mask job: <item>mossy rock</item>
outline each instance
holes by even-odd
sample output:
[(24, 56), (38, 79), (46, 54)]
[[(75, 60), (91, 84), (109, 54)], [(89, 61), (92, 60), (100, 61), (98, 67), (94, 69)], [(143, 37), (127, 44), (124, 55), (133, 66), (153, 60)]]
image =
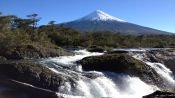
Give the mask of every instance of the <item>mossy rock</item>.
[(85, 70), (90, 71), (88, 70), (104, 71), (113, 72), (121, 74), (126, 74), (131, 76), (138, 77), (142, 80), (146, 82), (151, 84), (156, 85), (161, 88), (162, 87), (163, 89), (166, 85), (167, 84), (162, 84), (163, 79), (158, 75), (156, 71), (149, 66), (145, 64), (146, 63), (140, 61), (125, 53), (118, 53), (116, 54), (107, 54), (100, 56), (94, 56), (86, 57), (81, 60), (76, 63), (78, 63), (82, 65), (83, 70)]
[(82, 64), (84, 70), (92, 70), (109, 71), (117, 72), (122, 72), (135, 71), (135, 72), (144, 70), (145, 64), (137, 60), (126, 54), (105, 54), (107, 55), (97, 56), (93, 56), (84, 58), (78, 62), (81, 64)]
[(26, 83), (42, 88), (47, 89), (54, 91), (59, 91), (59, 87), (63, 85), (64, 85), (65, 82), (73, 82), (72, 78), (60, 75), (53, 72), (47, 68), (39, 64), (36, 64), (29, 61), (9, 61), (4, 63), (0, 63), (0, 74), (8, 77), (15, 80)]

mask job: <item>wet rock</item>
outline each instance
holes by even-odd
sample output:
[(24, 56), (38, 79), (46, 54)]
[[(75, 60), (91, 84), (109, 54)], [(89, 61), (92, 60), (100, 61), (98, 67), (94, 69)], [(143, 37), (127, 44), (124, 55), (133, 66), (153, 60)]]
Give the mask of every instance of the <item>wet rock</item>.
[(104, 49), (102, 47), (98, 46), (92, 46), (87, 49), (89, 52), (104, 52)]
[(56, 94), (55, 92), (45, 89), (39, 88), (38, 87), (32, 86), (28, 84), (13, 80), (10, 79), (6, 77), (0, 77), (0, 97), (3, 98), (59, 98)]
[(131, 76), (134, 76), (139, 77), (139, 78), (147, 83), (153, 84), (158, 86), (159, 87), (163, 87), (162, 83), (163, 79), (156, 73), (154, 69), (151, 68), (151, 67), (140, 61), (135, 59), (129, 55), (124, 53), (119, 53), (121, 54), (107, 54), (100, 56), (94, 56), (86, 57), (76, 63), (80, 63), (82, 66), (84, 70), (89, 70), (104, 71), (108, 71), (118, 73), (127, 74)]
[(96, 79), (96, 78), (104, 76), (103, 74), (91, 72), (85, 72), (87, 73), (83, 73), (83, 77), (84, 76), (91, 79)]
[(121, 72), (125, 72), (133, 70), (136, 71), (142, 70), (144, 67), (146, 65), (141, 62), (137, 60), (126, 54), (105, 54), (107, 55), (97, 56), (93, 56), (84, 58), (81, 60), (79, 62), (85, 70), (102, 70), (106, 71)]
[(13, 62), (9, 61), (5, 63), (0, 63), (0, 74), (3, 75), (4, 75), (12, 79), (22, 82), (30, 84), (35, 86), (38, 87), (51, 90), (54, 91), (59, 91), (59, 87), (64, 85), (65, 82), (74, 82), (74, 80), (72, 78), (64, 76), (60, 74), (57, 74), (53, 72), (47, 68), (39, 64), (37, 64), (27, 61), (11, 61)]
[(161, 91), (155, 91), (154, 93), (141, 97), (144, 98), (175, 98), (175, 93), (171, 92)]
[(146, 53), (149, 59), (150, 58), (152, 61), (162, 63), (164, 64), (174, 72), (175, 72), (175, 65), (174, 67), (175, 61), (175, 49), (161, 49), (163, 50), (149, 51)]

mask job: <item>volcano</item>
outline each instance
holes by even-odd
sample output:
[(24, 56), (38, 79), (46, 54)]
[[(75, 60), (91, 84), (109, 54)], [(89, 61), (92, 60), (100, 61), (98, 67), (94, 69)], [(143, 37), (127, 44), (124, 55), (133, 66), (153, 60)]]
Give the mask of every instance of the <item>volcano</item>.
[(66, 27), (70, 27), (80, 32), (103, 32), (107, 31), (115, 33), (125, 34), (138, 35), (167, 35), (171, 34), (171, 33), (164, 31), (159, 30), (147, 27), (142, 26), (132, 23), (126, 21), (121, 19), (108, 14), (100, 10), (97, 10), (79, 19), (74, 20), (69, 22), (58, 24)]

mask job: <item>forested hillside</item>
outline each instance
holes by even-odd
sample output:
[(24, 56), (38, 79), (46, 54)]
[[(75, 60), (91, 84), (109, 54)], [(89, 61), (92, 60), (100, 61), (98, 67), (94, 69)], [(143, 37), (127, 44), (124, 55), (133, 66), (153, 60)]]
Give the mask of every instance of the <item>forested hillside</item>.
[(5, 15), (1, 14), (0, 19), (0, 51), (3, 52), (8, 50), (10, 51), (18, 46), (19, 47), (25, 45), (30, 45), (36, 47), (41, 47), (54, 48), (59, 46), (60, 47), (78, 47), (76, 46), (86, 47), (95, 46), (93, 45), (109, 48), (127, 48), (148, 47), (173, 47), (174, 45), (175, 40), (175, 36), (171, 35), (172, 36), (166, 35), (152, 35), (146, 36), (142, 35), (138, 36), (130, 35), (122, 35), (122, 32), (114, 33), (116, 34), (109, 32), (90, 32), (82, 33), (69, 28), (56, 25), (55, 21), (50, 21), (48, 24), (44, 25), (38, 25), (38, 21), (39, 22), (41, 18), (36, 14), (27, 15), (27, 17), (25, 18), (20, 18), (14, 15)]

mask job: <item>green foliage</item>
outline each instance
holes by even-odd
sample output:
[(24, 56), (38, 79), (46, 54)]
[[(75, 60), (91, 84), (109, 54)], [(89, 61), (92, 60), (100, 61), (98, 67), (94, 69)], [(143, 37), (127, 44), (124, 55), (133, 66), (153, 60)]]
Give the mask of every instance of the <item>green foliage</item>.
[(80, 33), (73, 29), (61, 26), (55, 25), (55, 21), (51, 21), (46, 25), (42, 25), (38, 27), (37, 26), (38, 22), (42, 18), (39, 18), (37, 14), (28, 15), (28, 18), (21, 18), (11, 15), (3, 16), (5, 15), (0, 15), (0, 51), (2, 52), (11, 49), (16, 46), (18, 45), (33, 44), (37, 45), (41, 45), (45, 47), (53, 47), (57, 46), (68, 47), (82, 46), (83, 47), (100, 46), (104, 48), (118, 48), (116, 47), (123, 48), (129, 48), (148, 47), (175, 47), (174, 43), (175, 41), (175, 36), (173, 35), (170, 36), (166, 35), (156, 35), (142, 36), (126, 35), (122, 35), (122, 32), (115, 33), (107, 32), (94, 32)]
[(13, 24), (13, 20), (17, 17), (16, 16), (10, 15), (6, 16), (0, 16), (0, 32), (9, 32), (11, 29), (11, 25)]
[(59, 46), (75, 46), (79, 45), (80, 33), (70, 28), (67, 28), (61, 27), (54, 25), (50, 25), (50, 24), (48, 25), (39, 27), (39, 32), (45, 32), (51, 40), (52, 42)]
[(9, 52), (13, 51), (16, 47), (29, 44), (42, 45), (44, 47), (55, 47), (55, 45), (51, 43), (50, 39), (49, 39), (47, 34), (43, 32), (38, 33), (37, 28), (34, 29), (36, 29), (34, 32), (32, 27), (33, 21), (30, 19), (25, 19), (19, 18), (15, 16), (10, 15), (6, 16), (2, 16), (4, 15), (0, 16), (0, 52), (1, 55), (6, 53)]

